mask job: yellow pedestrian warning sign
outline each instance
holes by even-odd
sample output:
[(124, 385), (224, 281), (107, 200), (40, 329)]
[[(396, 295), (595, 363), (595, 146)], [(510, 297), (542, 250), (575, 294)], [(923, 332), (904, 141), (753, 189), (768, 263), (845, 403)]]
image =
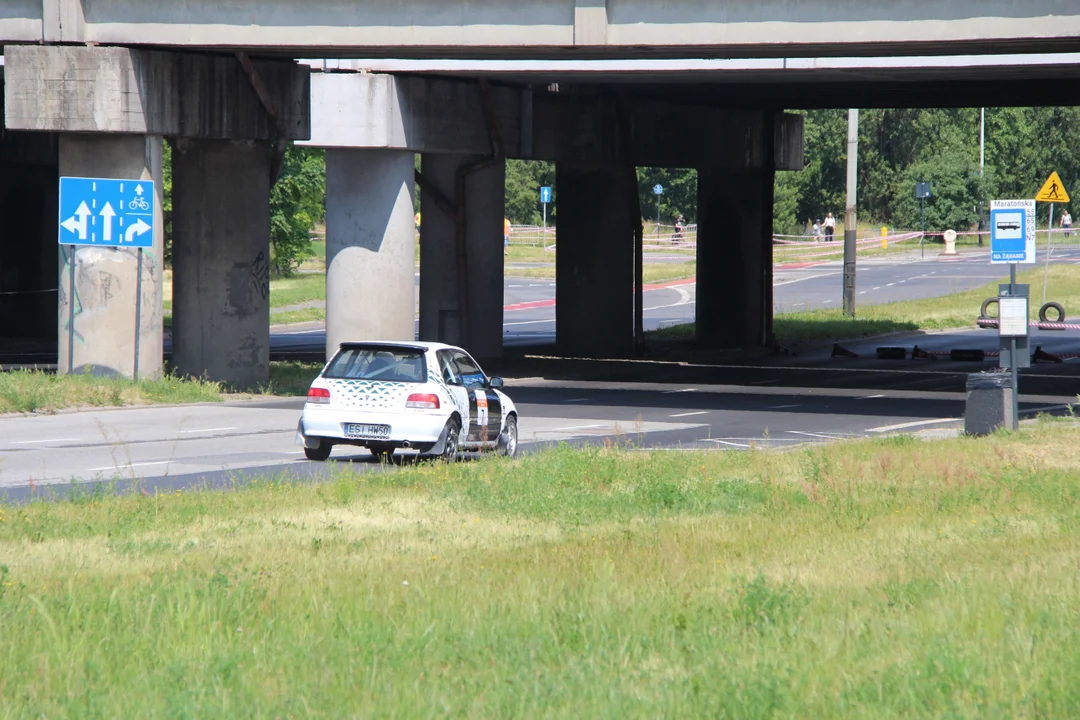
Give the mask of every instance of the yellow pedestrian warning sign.
[(1035, 199), (1040, 202), (1065, 203), (1069, 202), (1070, 198), (1057, 172), (1053, 172), (1038, 194)]

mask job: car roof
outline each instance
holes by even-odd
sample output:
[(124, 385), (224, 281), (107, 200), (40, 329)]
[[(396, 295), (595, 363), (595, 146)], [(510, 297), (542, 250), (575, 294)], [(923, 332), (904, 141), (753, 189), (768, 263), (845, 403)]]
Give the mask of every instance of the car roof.
[(339, 347), (343, 349), (348, 347), (367, 346), (395, 348), (404, 348), (428, 351), (445, 349), (454, 350), (461, 350), (461, 348), (442, 343), (425, 341), (362, 341), (358, 340), (356, 341), (347, 341), (340, 343)]

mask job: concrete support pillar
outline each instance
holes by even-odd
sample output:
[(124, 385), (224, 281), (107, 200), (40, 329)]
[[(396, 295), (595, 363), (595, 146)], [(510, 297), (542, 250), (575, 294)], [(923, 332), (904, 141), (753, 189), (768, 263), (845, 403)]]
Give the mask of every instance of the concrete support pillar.
[(769, 345), (772, 341), (773, 321), (772, 217), (774, 172), (770, 170), (722, 170), (704, 169), (699, 172), (696, 308), (696, 336), (701, 344), (716, 347), (745, 347)]
[(326, 153), (327, 175), (326, 223), (327, 235), (327, 356), (333, 355), (342, 341), (353, 340), (413, 341), (415, 337), (415, 255), (416, 249), (413, 201), (415, 157), (411, 151), (328, 149)]
[[(505, 162), (499, 162), (464, 176), (464, 257), (459, 258), (457, 225), (428, 193), (422, 193), (421, 267), (420, 286), (420, 339), (463, 346), (477, 358), (495, 358), (502, 354), (504, 275), (503, 233), (505, 184)], [(473, 156), (423, 155), (422, 170), (425, 180), (450, 202), (455, 202), (457, 170), (484, 158)], [(461, 307), (463, 301), (467, 306), (467, 314)]]
[(173, 363), (179, 375), (202, 376), (238, 387), (253, 387), (269, 379), (269, 302), (270, 254), (269, 179), (271, 156), (268, 144), (259, 142), (179, 140), (173, 151)]
[[(157, 136), (128, 135), (62, 134), (59, 140), (59, 172), (61, 176), (154, 180), (155, 233), (152, 248), (143, 251), (141, 266), (141, 301), (138, 330), (136, 326), (137, 291), (140, 262), (136, 249), (80, 247), (73, 254), (70, 246), (59, 246), (58, 373), (89, 371), (99, 375), (134, 377), (136, 368), (136, 346), (138, 350), (138, 376), (143, 379), (160, 377), (163, 367), (162, 290), (163, 285), (162, 140)], [(71, 286), (71, 264), (73, 256), (75, 269), (74, 293)], [(72, 315), (70, 302), (74, 302), (73, 325), (68, 322)], [(73, 330), (73, 348), (69, 341), (69, 329)]]
[(629, 357), (633, 351), (633, 333), (634, 227), (632, 205), (637, 190), (632, 175), (624, 168), (584, 169), (559, 162), (557, 166), (558, 242), (556, 265), (556, 337), (560, 352), (570, 355), (600, 357)]

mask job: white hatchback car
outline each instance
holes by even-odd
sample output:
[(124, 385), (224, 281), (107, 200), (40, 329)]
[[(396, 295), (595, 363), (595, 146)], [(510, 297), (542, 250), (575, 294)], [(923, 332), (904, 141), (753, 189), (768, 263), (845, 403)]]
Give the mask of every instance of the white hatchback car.
[(461, 451), (497, 450), (500, 454), (515, 457), (518, 447), (517, 411), (513, 403), (502, 391), (502, 378), (488, 378), (469, 354), (460, 348), (431, 342), (345, 342), (311, 385), (297, 432), (297, 444), (302, 445), (308, 459), (325, 462), (335, 444), (365, 447), (381, 459), (388, 459), (396, 449), (405, 448), (455, 461)]

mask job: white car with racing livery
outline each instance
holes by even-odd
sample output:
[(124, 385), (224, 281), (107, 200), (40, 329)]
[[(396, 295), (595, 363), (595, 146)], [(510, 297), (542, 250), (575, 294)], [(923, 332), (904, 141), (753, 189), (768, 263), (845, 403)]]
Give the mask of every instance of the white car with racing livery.
[(497, 450), (501, 455), (516, 456), (518, 445), (517, 411), (512, 401), (501, 391), (503, 379), (486, 376), (474, 359), (461, 348), (432, 342), (348, 342), (343, 344), (311, 385), (297, 432), (297, 442), (310, 460), (326, 461), (335, 445), (363, 446), (380, 459), (389, 459), (396, 449), (405, 448), (453, 461), (464, 451)]

